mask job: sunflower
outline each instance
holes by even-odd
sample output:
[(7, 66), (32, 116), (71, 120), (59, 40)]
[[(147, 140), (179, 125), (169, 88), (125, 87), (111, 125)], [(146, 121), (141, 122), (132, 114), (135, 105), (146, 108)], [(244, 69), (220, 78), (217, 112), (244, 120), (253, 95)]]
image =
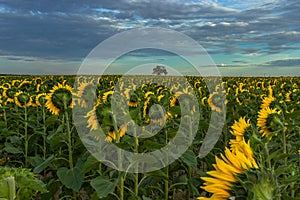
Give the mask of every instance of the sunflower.
[(2, 86), (7, 89), (12, 87), (11, 86), (9, 83), (3, 83), (3, 85)]
[(27, 107), (31, 105), (32, 101), (31, 96), (29, 94), (22, 91), (20, 91), (16, 93), (14, 97), (15, 103), (18, 107)]
[(271, 109), (268, 107), (264, 109), (261, 109), (258, 114), (257, 125), (260, 129), (260, 131), (259, 131), (262, 135), (264, 137), (270, 134), (271, 132), (276, 130), (274, 127), (274, 122), (277, 121), (278, 115), (281, 113), (275, 108), (276, 109)]
[(132, 94), (128, 103), (128, 106), (131, 107), (137, 107), (138, 105), (138, 96), (136, 94)]
[[(252, 168), (257, 168), (257, 166), (249, 159), (247, 155), (242, 152), (238, 151), (234, 153), (227, 148), (225, 150), (225, 155), (221, 154), (221, 158), (215, 157), (216, 162), (213, 166), (215, 170), (206, 173), (211, 177), (201, 177), (201, 179), (205, 181), (204, 186), (200, 187), (213, 195), (209, 198), (205, 197), (199, 197), (198, 200), (213, 199), (218, 199), (223, 200), (227, 199), (232, 196), (230, 192), (235, 183), (238, 182), (236, 176), (245, 172), (245, 170), (248, 170)], [(252, 152), (251, 148), (250, 149)]]
[(241, 90), (240, 91), (238, 87), (236, 90), (236, 96), (235, 94), (236, 98), (236, 101), (240, 104), (238, 105), (242, 105), (244, 101), (245, 102), (249, 100), (249, 90), (244, 90), (246, 89)]
[(12, 83), (13, 88), (14, 87), (18, 87), (20, 84), (20, 80), (13, 80)]
[(268, 95), (270, 96), (264, 98), (262, 102), (261, 109), (264, 109), (271, 106), (271, 105), (275, 100), (275, 99), (272, 95)]
[(234, 149), (235, 149), (235, 145), (238, 145), (243, 139), (244, 134), (247, 128), (252, 124), (250, 124), (250, 120), (249, 118), (246, 122), (245, 118), (241, 117), (240, 117), (238, 121), (235, 121), (233, 125), (231, 127), (232, 130), (229, 132), (236, 137), (235, 140), (230, 140), (231, 148)]
[(18, 88), (24, 91), (28, 91), (31, 86), (31, 81), (23, 80), (25, 81), (23, 81), (19, 84)]
[(0, 96), (5, 96), (3, 95), (5, 90), (6, 90), (6, 88), (2, 86), (0, 86)]
[[(224, 102), (224, 99), (221, 95), (220, 97), (220, 93), (216, 92), (213, 92), (213, 93), (209, 95), (208, 102), (208, 103), (212, 110), (215, 110), (217, 112), (222, 112), (222, 105), (223, 107), (222, 102)], [(225, 103), (226, 105), (226, 101), (225, 99)]]
[(293, 91), (291, 92), (286, 93), (286, 102), (290, 102), (298, 104), (300, 103), (299, 98), (299, 90), (297, 89), (293, 89), (295, 90), (291, 90)]
[(146, 117), (148, 109), (149, 109), (149, 106), (151, 98), (149, 97), (148, 97), (144, 104), (143, 109), (143, 117)]
[(144, 96), (145, 98), (146, 99), (147, 99), (149, 95), (154, 95), (154, 92), (149, 91), (147, 92), (146, 92)]
[(45, 105), (46, 107), (52, 114), (59, 115), (61, 111), (64, 111), (67, 107), (71, 108), (73, 107), (72, 100), (72, 90), (71, 86), (67, 85), (64, 85), (59, 83), (58, 85), (54, 86), (50, 92), (46, 97), (46, 101), (47, 100)]
[(95, 91), (94, 84), (91, 82), (87, 82), (83, 81), (85, 82), (81, 82), (77, 90), (78, 90), (77, 95), (78, 104), (82, 107), (86, 108), (89, 106), (87, 105), (92, 105), (92, 103), (90, 101), (94, 99), (95, 95)]
[(46, 98), (47, 94), (45, 93), (42, 93), (38, 94), (35, 98), (36, 105), (40, 107), (44, 106), (46, 102)]
[(115, 92), (112, 90), (109, 91), (104, 93), (103, 97), (102, 98), (104, 103), (109, 101), (109, 97)]
[(102, 119), (104, 114), (103, 105), (101, 102), (100, 97), (98, 97), (96, 105), (94, 105), (93, 109), (86, 114), (85, 118), (88, 118), (87, 125), (88, 123), (87, 128), (89, 128), (91, 131), (96, 130), (99, 128), (102, 123)]
[(162, 93), (161, 96), (160, 94), (157, 98), (159, 103), (160, 101), (161, 103), (161, 99), (165, 97)]
[[(114, 142), (117, 138), (116, 131), (112, 128), (111, 128), (108, 133), (108, 134), (106, 138), (107, 141), (112, 142), (114, 139)], [(123, 125), (118, 128), (118, 133), (120, 138), (124, 136), (126, 132), (127, 128), (127, 126), (125, 125)]]

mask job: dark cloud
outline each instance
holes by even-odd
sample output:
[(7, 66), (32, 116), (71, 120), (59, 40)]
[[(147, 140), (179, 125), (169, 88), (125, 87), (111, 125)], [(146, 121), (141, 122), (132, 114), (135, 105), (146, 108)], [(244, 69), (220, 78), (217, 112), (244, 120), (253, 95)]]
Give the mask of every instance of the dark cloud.
[[(222, 54), (229, 55), (237, 53), (245, 55), (252, 54), (260, 54), (267, 55), (281, 53), (290, 50), (300, 50), (296, 44), (300, 42), (300, 29), (299, 25), (300, 11), (300, 5), (297, 0), (280, 0), (257, 7), (240, 11), (235, 9), (222, 7), (208, 1), (193, 2), (172, 0), (163, 1), (155, 0), (119, 0), (115, 1), (107, 0), (79, 0), (75, 1), (63, 0), (46, 0), (42, 1), (28, 0), (24, 1), (18, 0), (0, 0), (0, 55), (6, 55), (30, 57), (58, 60), (62, 59), (80, 61), (100, 42), (116, 33), (133, 28), (149, 26), (156, 26), (170, 28), (185, 33), (198, 41), (211, 54)], [(242, 43), (257, 44), (253, 46), (243, 46)]]
[(289, 67), (300, 66), (300, 59), (285, 59), (283, 60), (275, 60), (270, 62), (266, 62), (265, 65), (266, 66), (272, 66), (285, 67)]

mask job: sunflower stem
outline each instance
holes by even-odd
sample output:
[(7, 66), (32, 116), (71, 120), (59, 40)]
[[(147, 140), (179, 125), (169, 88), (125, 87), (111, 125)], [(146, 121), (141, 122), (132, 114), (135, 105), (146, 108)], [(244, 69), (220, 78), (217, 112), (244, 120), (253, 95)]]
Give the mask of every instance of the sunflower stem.
[[(66, 122), (65, 125), (66, 123), (67, 133), (68, 144), (69, 160), (69, 165), (70, 169), (73, 169), (74, 165), (73, 167), (73, 160), (72, 143), (72, 135), (70, 127), (69, 116), (68, 114), (66, 102), (64, 100), (64, 114)], [(77, 198), (76, 192), (74, 190), (73, 192), (73, 199), (76, 200)]]
[(4, 107), (2, 107), (3, 111), (4, 122), (5, 124), (5, 128), (8, 128), (7, 121), (6, 111)]
[[(137, 173), (134, 174), (135, 182), (135, 191), (134, 189), (135, 193), (135, 196), (138, 197), (138, 193), (139, 189), (138, 191), (139, 185), (139, 174)], [(136, 128), (134, 128), (134, 135), (135, 139), (134, 152), (137, 153), (138, 153), (138, 140), (136, 132)], [(137, 168), (135, 169), (138, 170), (138, 162), (136, 165)]]
[[(269, 156), (269, 154), (268, 143), (264, 143), (264, 149), (266, 154), (266, 158), (270, 157)], [(272, 167), (270, 159), (267, 161), (267, 164), (268, 170), (272, 170)]]
[[(165, 171), (166, 175), (165, 184), (165, 200), (168, 200), (169, 198), (169, 168), (170, 167), (166, 166)], [(168, 144), (168, 135), (166, 129), (165, 130), (165, 135), (166, 139), (165, 140), (165, 144)], [(168, 157), (167, 155), (167, 159), (166, 163), (168, 163)]]
[[(123, 200), (124, 198), (124, 177), (121, 171), (119, 172), (120, 180), (120, 200)], [(116, 133), (116, 143), (120, 143), (120, 137), (116, 121), (115, 115), (113, 113), (112, 116), (114, 129)], [(118, 148), (118, 163), (119, 169), (122, 169), (122, 155), (121, 150), (122, 149)]]
[[(43, 157), (45, 162), (46, 158), (46, 153), (47, 149), (46, 142), (46, 125), (45, 127), (46, 119), (45, 111), (45, 107), (43, 104), (42, 109), (42, 113), (43, 129)], [(44, 178), (46, 175), (46, 171), (44, 168)]]
[(27, 108), (25, 105), (24, 110), (24, 116), (25, 114), (24, 119), (24, 134), (25, 150), (25, 168), (29, 167), (28, 166), (28, 135), (27, 128), (28, 124), (27, 119)]

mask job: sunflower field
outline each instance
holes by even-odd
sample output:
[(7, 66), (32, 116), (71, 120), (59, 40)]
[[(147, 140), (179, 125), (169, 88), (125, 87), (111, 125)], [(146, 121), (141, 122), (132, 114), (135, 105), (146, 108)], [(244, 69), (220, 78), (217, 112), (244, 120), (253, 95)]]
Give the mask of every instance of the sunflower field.
[[(137, 80), (144, 78), (132, 76), (124, 82), (120, 81), (121, 76), (107, 75), (97, 79), (86, 76), (1, 76), (0, 83), (0, 200), (28, 200), (32, 199), (51, 200), (71, 199), (84, 200), (94, 199), (121, 200), (216, 199), (255, 199), (259, 200), (300, 199), (300, 77), (271, 77), (267, 78), (257, 77), (224, 77), (220, 83), (214, 78), (186, 77), (189, 87), (182, 87), (176, 77), (168, 76), (152, 76), (153, 83), (137, 84)], [(145, 154), (162, 148), (174, 139), (180, 128), (188, 137), (191, 129), (187, 127), (179, 127), (182, 122), (197, 127), (196, 134), (187, 150), (177, 159), (160, 169), (143, 173), (118, 170), (106, 160), (99, 161), (90, 151), (87, 144), (93, 145), (99, 142), (110, 144), (126, 151)], [(210, 126), (215, 124), (210, 122), (213, 114), (225, 113), (221, 134), (216, 136), (216, 145), (204, 156), (200, 155), (202, 145)], [(106, 156), (123, 164), (131, 164), (124, 155), (109, 151)], [(148, 124), (155, 133), (150, 137), (134, 137), (134, 135), (146, 133)], [(197, 106), (180, 102), (181, 97), (186, 97), (187, 101), (193, 101), (192, 93), (196, 96)], [(207, 85), (215, 82), (214, 91), (209, 91)], [(156, 79), (163, 79), (164, 85), (157, 83)], [(133, 123), (142, 128), (132, 130)], [(113, 106), (127, 109), (112, 110)], [(168, 82), (179, 83), (168, 87)], [(123, 98), (127, 101), (117, 101)], [(187, 142), (183, 139), (182, 144)]]

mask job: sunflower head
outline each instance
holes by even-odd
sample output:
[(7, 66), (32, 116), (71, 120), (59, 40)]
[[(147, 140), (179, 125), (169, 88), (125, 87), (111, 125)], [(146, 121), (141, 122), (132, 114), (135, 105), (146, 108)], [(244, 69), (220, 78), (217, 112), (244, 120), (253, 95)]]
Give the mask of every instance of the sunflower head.
[(62, 111), (66, 110), (68, 107), (72, 107), (72, 89), (69, 85), (65, 85), (59, 84), (55, 86), (50, 91), (50, 92), (46, 97), (47, 103), (46, 101), (46, 106), (50, 111), (53, 114), (57, 115)]
[(230, 147), (233, 147), (233, 145), (238, 143), (242, 141), (247, 128), (250, 127), (250, 119), (246, 120), (244, 117), (240, 117), (238, 121), (235, 121), (233, 125), (231, 127), (232, 130), (230, 132), (232, 135), (236, 137), (235, 140), (231, 140), (230, 143), (232, 146)]
[(261, 109), (264, 109), (268, 107), (273, 108), (275, 107), (275, 96), (274, 98), (271, 94), (271, 96), (268, 96), (264, 98), (262, 102)]
[(4, 83), (2, 86), (7, 89), (12, 87), (11, 86), (9, 83), (8, 83)]
[(96, 96), (95, 89), (95, 85), (91, 82), (81, 82), (77, 90), (77, 99), (80, 106), (86, 108), (89, 106), (87, 105), (93, 105), (93, 102)]
[(111, 98), (111, 97), (114, 92), (115, 91), (111, 90), (109, 91), (108, 91), (104, 93), (102, 98), (104, 103), (109, 102), (110, 102)]
[(42, 79), (38, 77), (34, 79), (35, 84), (37, 85), (42, 83)]
[(31, 86), (31, 81), (23, 80), (25, 81), (23, 81), (19, 84), (18, 88), (23, 91), (27, 91), (31, 90), (32, 84)]
[(264, 109), (261, 109), (258, 114), (257, 125), (260, 130), (260, 134), (261, 133), (263, 137), (267, 136), (272, 132), (276, 131), (283, 127), (281, 120), (281, 118), (280, 111), (279, 111), (275, 108), (276, 109), (271, 109), (268, 107)]
[(15, 87), (19, 87), (20, 83), (21, 83), (20, 80), (13, 80), (12, 82), (12, 86)]
[(128, 103), (129, 107), (137, 107), (138, 105), (138, 97), (134, 92), (130, 97), (130, 99)]
[(299, 94), (300, 96), (300, 90), (296, 89), (295, 89), (290, 92), (286, 93), (286, 101), (289, 102), (299, 104), (300, 100)]
[(26, 107), (30, 106), (32, 102), (31, 97), (29, 94), (22, 91), (20, 91), (16, 93), (14, 98), (15, 102), (15, 104), (19, 107)]
[(254, 167), (253, 164), (243, 152), (233, 152), (226, 148), (225, 150), (225, 154), (221, 154), (221, 158), (215, 157), (216, 162), (213, 166), (215, 170), (209, 171), (207, 173), (210, 177), (201, 177), (202, 180), (205, 181), (203, 186), (200, 187), (211, 194), (213, 195), (209, 198), (205, 197), (199, 197), (198, 200), (212, 199), (216, 199), (225, 200), (231, 197), (233, 192), (232, 189), (235, 183), (238, 183), (238, 179), (236, 177), (241, 174), (245, 174), (245, 171), (249, 170)]
[(208, 99), (208, 103), (212, 110), (214, 110), (218, 112), (222, 112), (222, 109), (223, 111), (225, 105), (223, 104), (226, 104), (226, 96), (225, 98), (224, 94), (218, 92), (214, 92), (211, 94), (210, 95)]
[(6, 89), (3, 93), (3, 96), (9, 98), (10, 99), (14, 99), (14, 97), (16, 93), (15, 89), (11, 88)]
[(45, 105), (46, 101), (46, 98), (47, 94), (45, 93), (41, 93), (37, 95), (36, 94), (35, 101), (36, 105), (41, 107)]

